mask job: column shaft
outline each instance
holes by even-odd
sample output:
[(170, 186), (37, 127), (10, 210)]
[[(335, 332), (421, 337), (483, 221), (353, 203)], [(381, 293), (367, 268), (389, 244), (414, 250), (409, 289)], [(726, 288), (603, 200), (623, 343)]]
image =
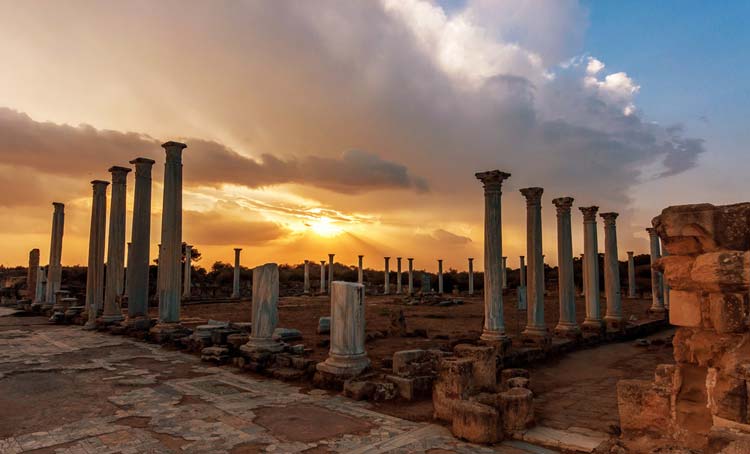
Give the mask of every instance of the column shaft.
[(104, 293), (104, 258), (106, 214), (106, 192), (109, 181), (92, 180), (93, 192), (92, 211), (90, 228), (89, 251), (87, 271), (86, 304), (88, 315), (87, 328), (94, 328), (96, 324), (96, 319), (103, 307)]
[(397, 257), (397, 266), (396, 287), (396, 293), (400, 295), (402, 292), (402, 257)]
[(132, 169), (115, 166), (108, 169), (112, 176), (110, 215), (107, 254), (106, 280), (104, 306), (102, 319), (106, 322), (121, 321), (123, 317), (120, 305), (120, 297), (123, 293), (125, 267), (124, 267), (126, 238), (125, 237), (126, 213), (127, 175)]
[(505, 257), (502, 257), (501, 269), (502, 289), (506, 289), (507, 287), (507, 257), (503, 256)]
[(183, 276), (183, 298), (188, 299), (191, 297), (191, 292), (192, 256), (192, 245), (185, 245), (185, 258)]
[(151, 215), (152, 181), (151, 174), (154, 161), (146, 158), (138, 158), (129, 162), (135, 165), (135, 184), (131, 239), (132, 244), (128, 266), (127, 292), (128, 296), (128, 318), (148, 317), (149, 275)]
[(584, 328), (596, 331), (601, 330), (602, 326), (602, 321), (600, 305), (599, 279), (598, 258), (598, 247), (596, 217), (598, 207), (593, 206), (589, 207), (579, 207), (584, 216), (584, 256), (585, 276), (584, 280), (586, 288), (585, 298), (586, 304), (586, 318), (583, 325)]
[(359, 284), (363, 284), (363, 255), (359, 255), (358, 258), (358, 282)]
[(408, 295), (413, 295), (414, 291), (413, 282), (414, 284), (413, 277), (413, 258), (407, 258), (408, 262)]
[(605, 319), (608, 328), (614, 330), (624, 329), (622, 309), (621, 294), (618, 253), (616, 229), (616, 223), (617, 213), (603, 213), (600, 215), (604, 220), (605, 248), (604, 266), (605, 268), (605, 288), (607, 307)]
[(652, 305), (650, 309), (651, 312), (661, 313), (665, 312), (662, 281), (660, 274), (654, 267), (655, 263), (661, 258), (659, 238), (654, 228), (646, 228), (649, 234), (650, 246), (651, 281), (652, 293)]
[(574, 269), (572, 247), (571, 209), (574, 199), (570, 197), (553, 199), (553, 203), (557, 209), (557, 238), (558, 260), (558, 288), (560, 316), (555, 332), (562, 335), (577, 334), (579, 330), (576, 320)]
[(160, 271), (163, 275), (161, 282), (162, 286), (159, 296), (159, 323), (180, 323), (181, 290), (182, 222), (182, 154), (185, 144), (174, 142), (168, 142), (162, 145), (165, 149), (166, 157), (164, 179), (164, 189), (161, 236), (161, 249)]
[(35, 248), (30, 251), (26, 282), (27, 290), (27, 297), (30, 301), (32, 303), (36, 301), (37, 293), (37, 278), (40, 260), (40, 253), (39, 249)]
[(61, 272), (62, 274), (61, 261), (62, 247), (64, 227), (64, 204), (57, 202), (53, 203), (54, 208), (51, 237), (50, 257), (47, 275), (47, 281), (46, 294), (44, 300), (46, 305), (53, 306), (55, 301), (55, 293), (61, 288)]
[(335, 254), (330, 254), (329, 252), (328, 257), (329, 255), (328, 274), (328, 291), (329, 295), (331, 294), (331, 290), (334, 277), (334, 258)]
[(527, 200), (527, 246), (528, 268), (528, 279), (527, 324), (523, 334), (527, 336), (547, 336), (548, 334), (545, 324), (544, 315), (544, 284), (542, 244), (541, 197), (543, 192), (543, 188), (533, 187), (519, 190)]
[(628, 251), (628, 298), (635, 298), (636, 296), (635, 271), (634, 258), (634, 251)]
[(320, 294), (325, 294), (327, 290), (326, 279), (326, 265), (325, 261), (320, 261)]
[[(233, 281), (233, 289), (231, 297), (234, 298), (241, 298), (240, 285), (240, 277), (241, 269), (240, 254), (242, 250), (241, 248), (235, 248), (234, 251), (235, 254), (234, 258)], [(308, 284), (309, 287), (309, 281)]]
[(310, 295), (311, 291), (310, 282), (310, 264), (309, 260), (304, 260), (304, 285), (303, 290), (305, 295)]
[(283, 350), (284, 345), (272, 338), (278, 322), (279, 276), (278, 266), (274, 263), (268, 263), (253, 269), (252, 308), (252, 328), (249, 341), (240, 349), (244, 351), (266, 351), (277, 352)]
[(384, 257), (384, 295), (386, 295), (390, 294), (390, 276), (389, 263), (390, 257)]
[(468, 293), (471, 297), (474, 293), (474, 283), (473, 258), (469, 258), (468, 261)]
[(439, 295), (444, 293), (443, 280), (443, 263), (442, 259), (438, 259), (438, 291)]
[(316, 366), (319, 372), (341, 376), (353, 376), (357, 375), (369, 367), (370, 363), (365, 348), (365, 320), (364, 287), (360, 284), (345, 282), (336, 282), (332, 288), (331, 299), (331, 326), (329, 358)]

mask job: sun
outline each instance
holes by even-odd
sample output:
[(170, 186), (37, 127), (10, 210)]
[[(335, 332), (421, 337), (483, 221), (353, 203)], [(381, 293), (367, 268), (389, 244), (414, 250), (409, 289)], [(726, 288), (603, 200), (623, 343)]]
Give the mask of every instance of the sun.
[(322, 217), (317, 219), (310, 222), (309, 226), (312, 231), (318, 235), (324, 237), (332, 237), (342, 233), (343, 229), (334, 222), (331, 218), (326, 217)]

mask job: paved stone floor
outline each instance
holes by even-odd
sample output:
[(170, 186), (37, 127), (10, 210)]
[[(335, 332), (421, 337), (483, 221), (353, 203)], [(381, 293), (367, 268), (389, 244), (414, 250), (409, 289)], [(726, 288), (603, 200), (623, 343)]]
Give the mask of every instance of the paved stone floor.
[(366, 404), (317, 390), (303, 392), (300, 388), (277, 381), (234, 372), (232, 368), (217, 368), (201, 363), (197, 357), (117, 336), (87, 332), (75, 327), (48, 326), (38, 317), (0, 317), (0, 453), (114, 454), (167, 453), (340, 453), (364, 454), (387, 453), (416, 453), (439, 454), (462, 453), (548, 454), (554, 452), (519, 441), (510, 441), (491, 447), (466, 444), (453, 438), (447, 429), (438, 425), (412, 422), (371, 411)]

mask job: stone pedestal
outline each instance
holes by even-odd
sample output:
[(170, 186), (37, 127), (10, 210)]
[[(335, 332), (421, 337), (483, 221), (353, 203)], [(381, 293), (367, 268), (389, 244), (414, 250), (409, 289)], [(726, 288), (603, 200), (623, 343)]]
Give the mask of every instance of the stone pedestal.
[(473, 258), (468, 258), (468, 292), (469, 296), (473, 296), (474, 294), (474, 283)]
[(507, 342), (504, 322), (501, 268), (502, 249), (501, 195), (503, 181), (510, 177), (511, 174), (495, 170), (474, 174), (482, 183), (484, 188), (485, 204), (484, 243), (484, 325), (481, 339), (488, 342)]
[(358, 375), (368, 368), (370, 364), (365, 348), (365, 320), (364, 287), (359, 284), (336, 281), (332, 284), (331, 305), (331, 340), (328, 360), (317, 365), (318, 372), (339, 377), (352, 377)]
[(125, 236), (126, 213), (127, 175), (132, 169), (115, 166), (108, 169), (112, 176), (110, 215), (107, 254), (106, 280), (104, 304), (102, 319), (105, 323), (119, 322), (124, 319), (120, 305), (120, 298), (123, 293), (124, 284)]
[(577, 336), (580, 332), (576, 319), (575, 292), (574, 273), (572, 249), (571, 214), (571, 209), (574, 199), (570, 197), (555, 198), (552, 202), (556, 206), (557, 216), (558, 281), (558, 290), (560, 319), (555, 329), (555, 333), (562, 336)]
[(27, 294), (27, 298), (32, 302), (36, 301), (37, 289), (37, 278), (40, 260), (40, 250), (36, 248), (30, 251), (26, 282)]
[(605, 322), (608, 330), (613, 331), (620, 331), (624, 329), (622, 306), (617, 242), (616, 229), (616, 220), (618, 213), (603, 213), (600, 215), (604, 220), (605, 244), (605, 255), (604, 259), (605, 277), (606, 306), (607, 310), (605, 318)]
[(106, 192), (109, 182), (98, 180), (91, 181), (93, 189), (93, 196), (90, 229), (86, 292), (86, 299), (85, 304), (88, 314), (88, 320), (85, 326), (88, 329), (96, 329), (96, 317), (103, 308), (104, 296), (104, 259), (106, 212)]
[(527, 338), (545, 338), (549, 336), (549, 332), (546, 327), (544, 317), (544, 285), (542, 243), (541, 200), (543, 188), (533, 187), (519, 190), (527, 200), (527, 249), (528, 265), (527, 269), (528, 279), (527, 298), (528, 296), (527, 325), (522, 334)]
[[(241, 270), (240, 259), (241, 248), (234, 248), (234, 258), (233, 281), (233, 291), (231, 297), (238, 299), (241, 297), (240, 288), (240, 274)], [(309, 291), (309, 278), (308, 276), (307, 285), (307, 291)]]
[(278, 321), (279, 275), (277, 263), (270, 263), (254, 268), (253, 273), (252, 314), (252, 331), (249, 341), (240, 349), (246, 353), (269, 352), (278, 352), (284, 349), (284, 344), (273, 339), (273, 334)]
[(589, 207), (580, 207), (584, 220), (584, 279), (586, 290), (585, 294), (586, 308), (586, 317), (582, 325), (582, 329), (593, 332), (599, 332), (604, 328), (601, 312), (600, 303), (597, 232), (596, 215), (598, 211), (598, 206), (591, 206)]
[(129, 162), (135, 166), (135, 184), (131, 240), (132, 244), (129, 255), (127, 288), (128, 300), (128, 319), (148, 318), (150, 243), (152, 180), (151, 176), (152, 168), (155, 161), (145, 158), (137, 158)]
[(54, 303), (55, 299), (55, 292), (60, 289), (61, 285), (62, 266), (61, 260), (64, 226), (64, 204), (57, 202), (53, 202), (54, 211), (53, 215), (49, 261), (47, 272), (46, 281), (45, 297), (43, 300), (43, 305), (51, 307)]
[(384, 257), (384, 289), (383, 294), (386, 295), (390, 294), (390, 276), (389, 263), (390, 257)]

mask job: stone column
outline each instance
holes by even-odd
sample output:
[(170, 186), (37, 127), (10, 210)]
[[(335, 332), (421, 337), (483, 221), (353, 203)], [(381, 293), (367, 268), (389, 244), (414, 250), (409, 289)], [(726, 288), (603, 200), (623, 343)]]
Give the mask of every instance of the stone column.
[(628, 259), (628, 298), (636, 298), (635, 270), (634, 259), (634, 251), (627, 251)]
[(192, 245), (185, 244), (185, 258), (183, 276), (183, 298), (188, 300), (191, 296), (191, 283), (192, 261)]
[(28, 295), (27, 296), (31, 303), (35, 302), (37, 297), (37, 281), (40, 259), (40, 253), (39, 249), (35, 248), (30, 251), (26, 282)]
[(320, 262), (320, 294), (324, 294), (327, 292), (326, 277), (325, 261), (323, 260), (321, 261)]
[(482, 182), (484, 189), (485, 205), (484, 228), (484, 325), (481, 339), (485, 341), (499, 341), (506, 342), (508, 338), (505, 333), (501, 276), (502, 240), (502, 221), (501, 198), (503, 181), (510, 177), (510, 174), (497, 170), (475, 173), (476, 178)]
[(358, 282), (359, 284), (363, 284), (363, 255), (358, 255)]
[(92, 330), (96, 327), (96, 319), (99, 313), (103, 309), (104, 291), (104, 260), (106, 213), (106, 193), (109, 182), (98, 180), (91, 181), (93, 188), (93, 196), (90, 229), (86, 292), (86, 298), (85, 302), (88, 313), (88, 320), (85, 327)]
[(545, 325), (544, 314), (544, 286), (542, 242), (541, 199), (544, 189), (537, 187), (532, 187), (519, 190), (526, 199), (527, 209), (527, 242), (528, 270), (528, 284), (527, 293), (528, 297), (527, 324), (522, 334), (531, 337), (547, 337), (549, 333)]
[(310, 264), (309, 260), (304, 260), (304, 295), (310, 295), (311, 293), (310, 282)]
[(125, 241), (127, 176), (131, 169), (117, 166), (108, 169), (112, 176), (109, 230), (107, 252), (105, 294), (102, 320), (107, 323), (120, 321), (124, 319), (121, 309), (119, 298), (123, 294), (124, 279)]
[(386, 295), (390, 294), (390, 276), (389, 263), (390, 257), (384, 257), (384, 295)]
[(584, 221), (584, 280), (586, 289), (585, 293), (586, 313), (586, 317), (582, 327), (587, 330), (600, 331), (603, 326), (600, 305), (597, 232), (596, 215), (598, 211), (598, 206), (592, 206), (588, 207), (579, 207), (583, 215)]
[(469, 257), (471, 258), (468, 258), (468, 294), (473, 297), (474, 291), (474, 279), (473, 262), (474, 258)]
[(580, 254), (581, 268), (582, 276), (582, 282), (581, 297), (585, 297), (586, 293), (587, 285), (586, 275), (587, 276), (586, 270), (585, 259), (585, 254), (581, 253), (583, 254)]
[(125, 279), (123, 287), (123, 292), (122, 296), (127, 299), (128, 295), (128, 282), (131, 277), (130, 272), (130, 268), (132, 261), (132, 242), (126, 242), (126, 251), (125, 274)]
[(365, 348), (365, 320), (364, 287), (360, 284), (344, 282), (335, 282), (332, 287), (331, 302), (331, 327), (329, 355), (325, 362), (317, 364), (317, 370), (323, 374), (328, 374), (337, 377), (350, 377), (358, 375), (367, 369), (370, 364)]
[[(664, 308), (668, 311), (670, 308), (670, 287), (663, 273), (659, 271), (660, 282), (661, 280), (662, 285)], [(661, 256), (665, 257), (669, 255), (664, 246), (663, 242), (660, 242), (660, 246)]]
[(397, 266), (396, 287), (396, 292), (399, 296), (402, 292), (402, 268), (401, 264), (402, 260), (402, 257), (397, 257)]
[[(233, 280), (233, 289), (231, 297), (237, 299), (241, 298), (240, 285), (240, 277), (241, 269), (240, 258), (241, 248), (234, 248), (234, 257)], [(309, 287), (309, 281), (308, 284)]]
[(506, 289), (507, 287), (507, 258), (508, 257), (504, 256), (502, 258), (501, 269), (502, 289)]
[(328, 274), (328, 291), (329, 295), (331, 294), (331, 290), (334, 277), (334, 258), (335, 254), (328, 253), (328, 257), (329, 255)]
[(605, 276), (606, 312), (604, 319), (608, 329), (617, 331), (624, 328), (621, 297), (621, 292), (616, 227), (616, 220), (618, 213), (610, 212), (599, 214), (604, 220), (605, 248), (604, 266)]
[(46, 292), (44, 300), (44, 305), (49, 306), (53, 306), (55, 302), (55, 298), (56, 292), (61, 288), (61, 277), (62, 271), (61, 260), (64, 226), (64, 204), (57, 202), (53, 202), (54, 209), (52, 226), (50, 254), (49, 264), (47, 272), (47, 281)]
[(525, 256), (519, 256), (519, 285), (517, 294), (518, 306), (518, 310), (527, 310), (527, 301), (526, 278), (526, 273)]
[(181, 274), (182, 218), (182, 154), (185, 144), (170, 141), (163, 144), (166, 152), (166, 158), (164, 178), (164, 191), (162, 215), (160, 271), (163, 273), (162, 286), (159, 296), (159, 324), (170, 324), (179, 323), (180, 319), (181, 290), (180, 281)]
[(444, 293), (443, 280), (443, 261), (442, 259), (438, 259), (438, 291), (439, 295)]
[(650, 245), (651, 282), (652, 298), (652, 305), (649, 310), (650, 312), (659, 313), (664, 313), (665, 309), (663, 297), (663, 291), (662, 280), (659, 272), (654, 267), (655, 263), (661, 258), (659, 238), (654, 228), (646, 228), (649, 235)]
[(132, 244), (128, 266), (127, 292), (128, 296), (128, 318), (133, 319), (141, 317), (148, 317), (149, 277), (151, 214), (152, 182), (152, 167), (155, 161), (147, 158), (138, 158), (129, 162), (135, 166), (135, 184), (133, 214), (131, 234), (131, 240)]
[(252, 331), (248, 342), (241, 347), (242, 351), (250, 353), (262, 351), (277, 352), (283, 350), (284, 345), (272, 338), (278, 322), (279, 275), (278, 266), (274, 263), (269, 263), (253, 269), (252, 310)]
[(558, 287), (560, 314), (560, 319), (554, 331), (560, 335), (577, 335), (580, 331), (576, 321), (575, 290), (572, 244), (571, 215), (571, 209), (574, 199), (570, 197), (555, 198), (552, 202), (556, 207), (557, 215), (557, 239), (558, 261)]
[(413, 282), (413, 258), (407, 258), (408, 262), (408, 294), (409, 296), (413, 295), (414, 291)]

